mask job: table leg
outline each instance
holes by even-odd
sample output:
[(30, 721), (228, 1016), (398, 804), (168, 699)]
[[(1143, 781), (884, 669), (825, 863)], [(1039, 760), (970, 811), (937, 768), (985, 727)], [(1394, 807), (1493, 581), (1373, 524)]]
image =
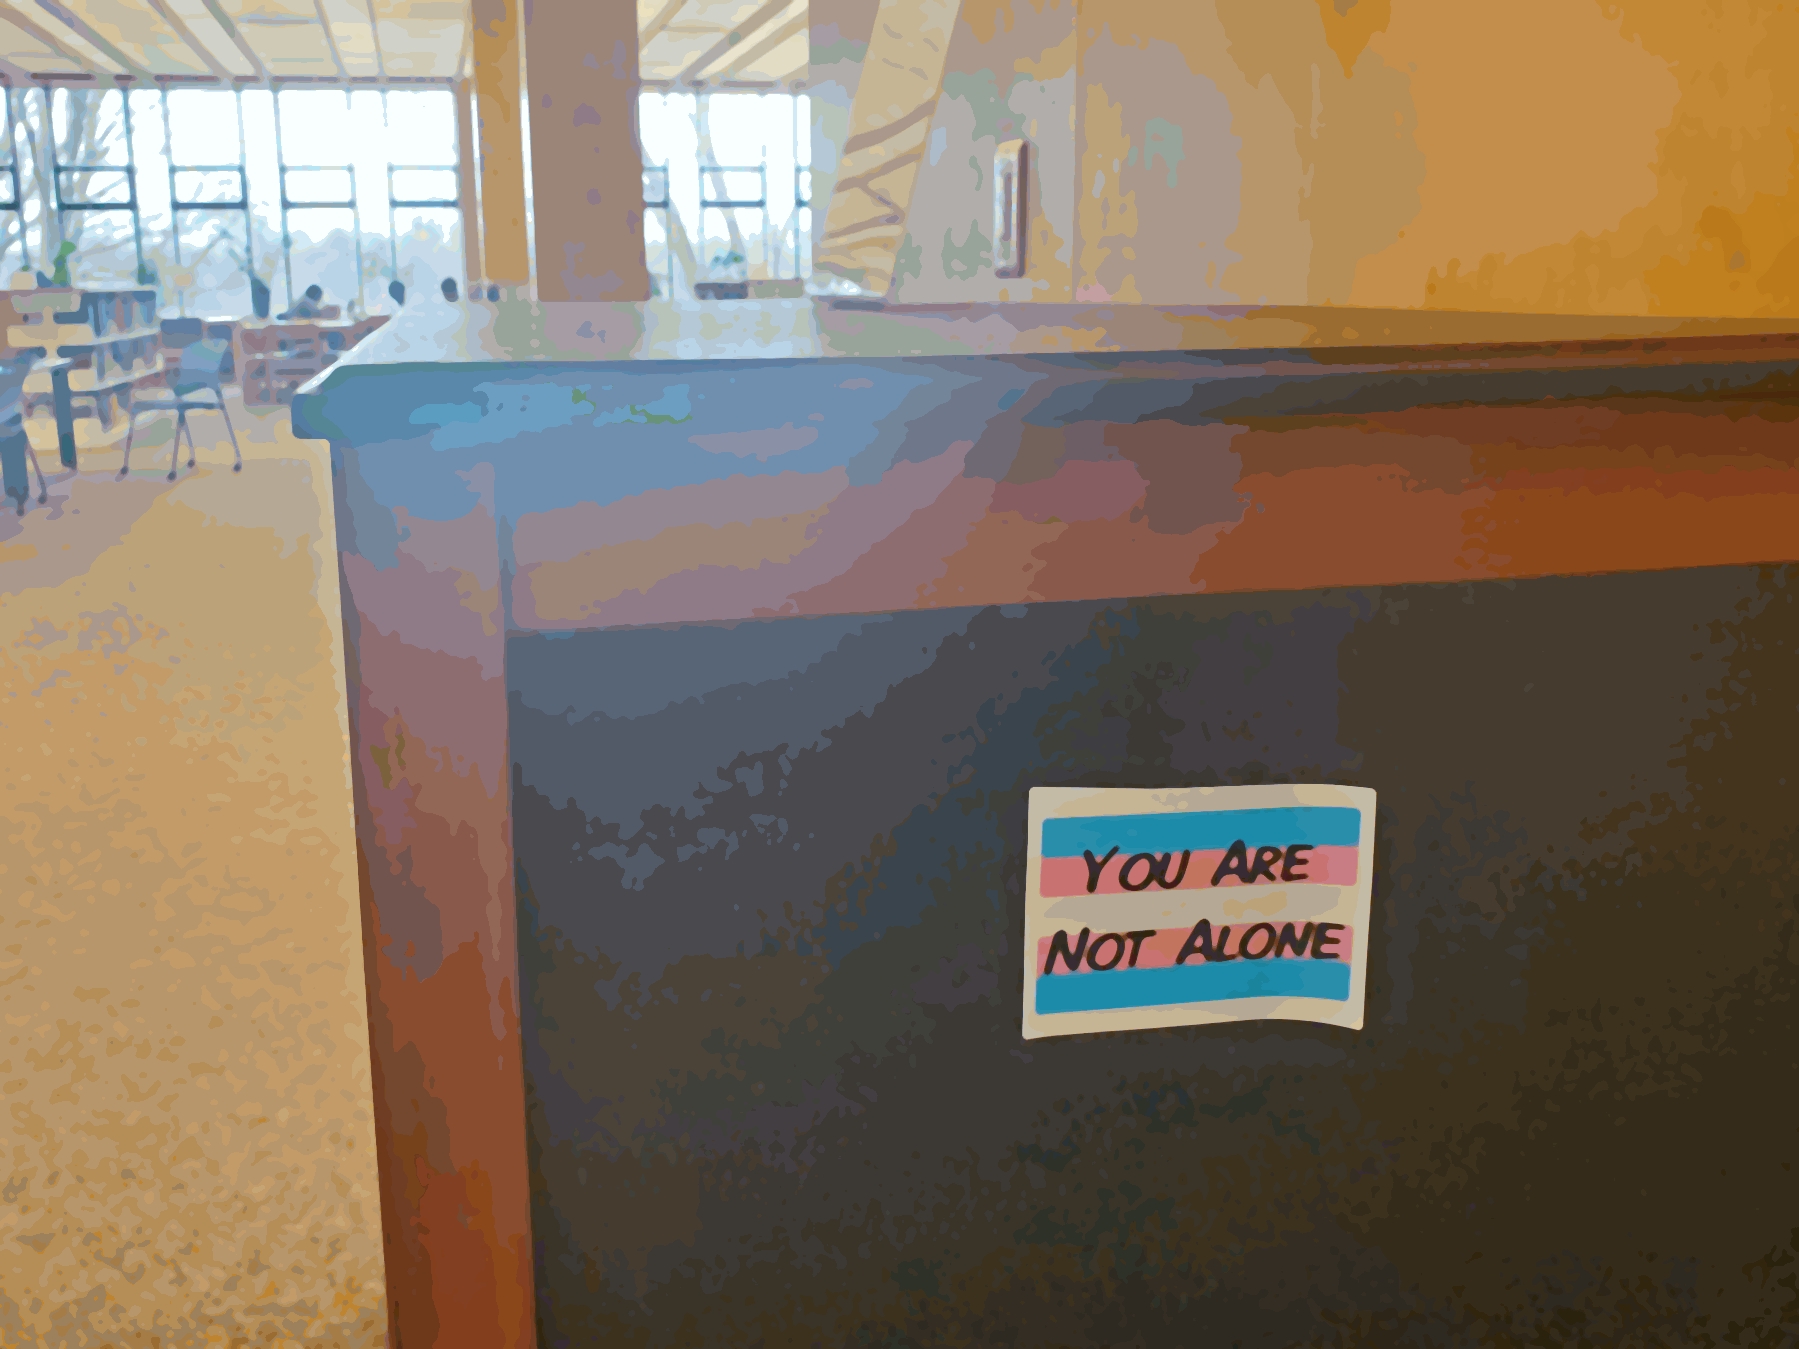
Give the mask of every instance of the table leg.
[(77, 469), (76, 446), (73, 425), (72, 403), (67, 366), (52, 369), (53, 401), (54, 415), (58, 433), (60, 461), (65, 468)]

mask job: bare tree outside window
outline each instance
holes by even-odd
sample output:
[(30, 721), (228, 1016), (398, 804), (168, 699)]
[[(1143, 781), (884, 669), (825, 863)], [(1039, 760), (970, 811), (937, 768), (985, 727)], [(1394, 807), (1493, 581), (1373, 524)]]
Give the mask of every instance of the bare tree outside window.
[[(62, 243), (74, 244), (78, 268), (96, 267), (110, 280), (135, 281), (136, 264), (129, 212), (58, 211), (52, 165), (106, 165), (110, 171), (64, 173), (64, 197), (74, 199), (122, 197), (125, 176), (124, 95), (120, 91), (24, 88), (8, 91), (10, 146), (18, 171), (20, 201), (16, 210), (0, 212), (0, 267), (51, 274)], [(114, 277), (121, 260), (111, 256), (123, 246), (123, 275)], [(54, 134), (54, 161), (49, 138)]]

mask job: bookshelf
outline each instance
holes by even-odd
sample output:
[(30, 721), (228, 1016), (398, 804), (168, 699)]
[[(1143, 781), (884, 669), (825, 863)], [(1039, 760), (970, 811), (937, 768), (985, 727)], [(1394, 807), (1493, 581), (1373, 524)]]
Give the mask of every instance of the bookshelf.
[(46, 288), (4, 294), (6, 345), (16, 352), (35, 353), (37, 358), (23, 385), (24, 427), (35, 450), (57, 450), (65, 467), (76, 467), (78, 451), (108, 447), (123, 437), (129, 422), (131, 400), (136, 389), (161, 381), (164, 368), (155, 289), (93, 290)]

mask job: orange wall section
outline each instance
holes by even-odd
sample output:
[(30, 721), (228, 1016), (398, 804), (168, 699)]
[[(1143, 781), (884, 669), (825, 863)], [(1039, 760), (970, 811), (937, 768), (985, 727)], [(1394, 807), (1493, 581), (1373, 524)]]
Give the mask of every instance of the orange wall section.
[[(1799, 315), (1799, 4), (1754, 0), (1697, 5), (1670, 0), (1521, 0), (1508, 6), (1394, 0), (965, 0), (892, 294), (905, 302), (1005, 299), (1345, 305), (1586, 314)], [(991, 277), (989, 165), (996, 134), (1026, 134), (1037, 148), (1030, 275), (1022, 285)]]

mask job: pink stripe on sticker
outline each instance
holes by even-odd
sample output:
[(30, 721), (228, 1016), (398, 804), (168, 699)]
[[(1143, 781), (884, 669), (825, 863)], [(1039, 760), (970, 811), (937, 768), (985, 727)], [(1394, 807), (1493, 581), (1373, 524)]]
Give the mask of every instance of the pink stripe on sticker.
[[(1261, 853), (1262, 868), (1257, 871), (1258, 852), (1249, 849), (1235, 859), (1225, 850), (1198, 852), (1183, 854), (1117, 854), (1090, 862), (1084, 857), (1045, 857), (1042, 862), (1041, 894), (1049, 898), (1091, 893), (1114, 894), (1140, 890), (1148, 891), (1210, 889), (1216, 876), (1218, 890), (1230, 890), (1246, 884), (1242, 873), (1254, 874), (1254, 885), (1304, 884), (1353, 885), (1357, 881), (1358, 849), (1354, 847), (1320, 846), (1273, 858)], [(1228, 858), (1235, 864), (1219, 875)], [(1089, 880), (1096, 880), (1095, 889), (1089, 890)]]

